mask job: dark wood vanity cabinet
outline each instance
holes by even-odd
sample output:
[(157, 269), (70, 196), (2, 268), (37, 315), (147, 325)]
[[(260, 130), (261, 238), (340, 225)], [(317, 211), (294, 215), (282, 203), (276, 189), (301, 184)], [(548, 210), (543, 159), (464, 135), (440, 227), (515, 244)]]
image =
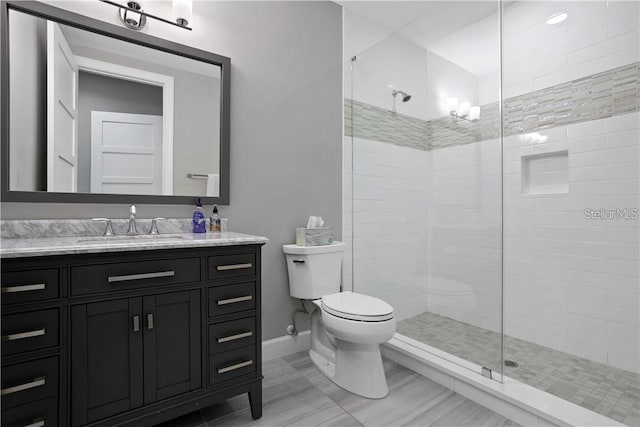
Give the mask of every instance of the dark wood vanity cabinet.
[(41, 426), (69, 425), (76, 426), (152, 425), (204, 407), (242, 393), (248, 393), (253, 417), (258, 419), (261, 415), (260, 245), (238, 246), (72, 255), (2, 260), (2, 426), (26, 425)]

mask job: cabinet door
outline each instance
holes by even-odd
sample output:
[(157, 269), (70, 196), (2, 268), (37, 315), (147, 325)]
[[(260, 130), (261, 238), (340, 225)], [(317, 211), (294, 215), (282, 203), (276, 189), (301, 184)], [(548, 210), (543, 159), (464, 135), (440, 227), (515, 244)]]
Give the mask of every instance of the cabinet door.
[(110, 301), (73, 306), (71, 312), (71, 417), (73, 426), (82, 425), (141, 406), (143, 402), (143, 389), (142, 298), (126, 298)]
[(160, 294), (143, 298), (144, 338), (144, 405), (197, 389), (201, 388), (201, 343), (202, 337), (200, 315), (200, 290), (186, 291)]

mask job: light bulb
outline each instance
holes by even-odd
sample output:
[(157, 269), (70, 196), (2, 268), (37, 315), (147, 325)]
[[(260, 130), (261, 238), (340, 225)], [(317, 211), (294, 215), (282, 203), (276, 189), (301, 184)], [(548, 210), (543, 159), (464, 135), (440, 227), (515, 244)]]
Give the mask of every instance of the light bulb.
[(470, 104), (470, 103), (466, 101), (464, 102), (460, 102), (459, 106), (458, 107), (458, 115), (464, 117), (468, 115), (469, 114)]
[(454, 97), (449, 97), (451, 98), (447, 98), (446, 105), (447, 103), (447, 111), (450, 112), (456, 112), (458, 108), (458, 98)]
[(480, 107), (478, 106), (471, 106), (469, 110), (468, 119), (474, 121), (474, 120), (478, 120), (480, 117)]
[(173, 14), (177, 24), (184, 26), (188, 26), (191, 21), (192, 17), (192, 0), (173, 0)]

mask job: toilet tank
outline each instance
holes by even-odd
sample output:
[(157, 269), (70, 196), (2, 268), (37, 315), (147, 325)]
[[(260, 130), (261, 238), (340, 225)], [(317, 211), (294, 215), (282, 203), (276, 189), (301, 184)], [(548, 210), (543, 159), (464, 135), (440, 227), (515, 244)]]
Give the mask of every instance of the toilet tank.
[(295, 298), (304, 299), (318, 299), (325, 295), (336, 293), (340, 291), (342, 258), (345, 246), (344, 242), (335, 242), (330, 245), (312, 246), (284, 245), (283, 250), (286, 256), (289, 280), (290, 295)]

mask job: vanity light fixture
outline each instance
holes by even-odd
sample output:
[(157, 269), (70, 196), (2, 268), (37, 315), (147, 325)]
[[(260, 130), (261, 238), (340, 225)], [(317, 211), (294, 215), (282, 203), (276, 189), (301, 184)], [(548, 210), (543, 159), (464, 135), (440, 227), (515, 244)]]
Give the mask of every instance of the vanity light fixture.
[(456, 119), (460, 119), (472, 122), (478, 121), (480, 117), (480, 106), (471, 106), (470, 103), (466, 101), (458, 103), (458, 98), (452, 97), (446, 100), (447, 109), (452, 118)]
[(123, 24), (128, 28), (135, 30), (141, 30), (146, 24), (147, 17), (191, 31), (193, 29), (188, 26), (192, 11), (192, 4), (191, 0), (173, 0), (173, 10), (176, 17), (176, 22), (171, 21), (143, 11), (140, 3), (136, 1), (129, 1), (124, 5), (111, 0), (99, 0), (102, 2), (119, 8), (119, 16)]

